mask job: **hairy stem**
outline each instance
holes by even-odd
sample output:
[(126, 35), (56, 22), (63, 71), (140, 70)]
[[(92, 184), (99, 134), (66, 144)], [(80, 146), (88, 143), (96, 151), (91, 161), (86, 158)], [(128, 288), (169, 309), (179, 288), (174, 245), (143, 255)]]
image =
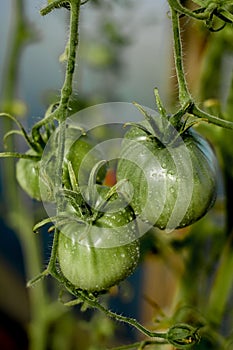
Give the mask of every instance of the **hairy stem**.
[(70, 97), (72, 93), (72, 86), (74, 70), (75, 70), (76, 56), (79, 39), (78, 34), (79, 19), (80, 7), (80, 0), (70, 0), (71, 5), (70, 28), (70, 33), (68, 45), (68, 58), (67, 62), (65, 80), (61, 91), (61, 95), (59, 107), (58, 106), (60, 113), (59, 120), (62, 122), (66, 120), (69, 101)]
[[(63, 86), (61, 92), (60, 102), (58, 107), (59, 119), (59, 134), (58, 139), (57, 162), (55, 184), (56, 194), (57, 212), (58, 216), (62, 209), (63, 201), (60, 195), (59, 196), (60, 191), (59, 191), (61, 184), (63, 164), (65, 143), (66, 131), (66, 124), (65, 122), (68, 116), (68, 112), (69, 102), (72, 92), (73, 75), (75, 69), (76, 55), (78, 43), (78, 33), (79, 21), (80, 5), (80, 1), (70, 0), (71, 7), (70, 26), (70, 32), (68, 44), (68, 57), (67, 61), (65, 78)], [(55, 232), (51, 258), (54, 260), (56, 259), (58, 242), (58, 237), (59, 233), (56, 228)], [(53, 265), (53, 262), (50, 263)]]
[[(95, 297), (91, 297), (86, 294), (85, 292), (80, 291), (79, 290), (77, 295), (77, 292), (76, 292), (71, 293), (75, 295), (82, 298), (84, 302), (85, 301), (92, 307), (97, 309), (104, 313), (109, 317), (114, 319), (118, 321), (126, 323), (132, 326), (138, 330), (143, 334), (149, 337), (152, 337), (167, 340), (167, 333), (154, 332), (149, 330), (142, 325), (135, 319), (118, 314), (106, 308), (101, 304), (98, 301)], [(71, 306), (76, 304), (78, 302), (75, 300), (66, 304), (67, 306)], [(77, 299), (78, 301), (79, 303), (79, 299)]]
[(191, 96), (188, 90), (187, 83), (185, 78), (185, 74), (183, 65), (183, 61), (182, 46), (181, 41), (180, 30), (179, 17), (177, 11), (175, 10), (171, 7), (172, 18), (173, 38), (173, 44), (174, 56), (176, 72), (178, 82), (179, 90), (179, 100), (182, 106), (186, 104), (190, 101), (192, 100)]

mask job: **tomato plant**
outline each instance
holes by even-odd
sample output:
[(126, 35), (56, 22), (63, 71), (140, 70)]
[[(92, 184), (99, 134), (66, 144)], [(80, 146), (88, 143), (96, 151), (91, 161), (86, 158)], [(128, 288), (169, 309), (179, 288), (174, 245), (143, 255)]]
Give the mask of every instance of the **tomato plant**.
[[(44, 117), (33, 126), (31, 133), (27, 134), (17, 119), (11, 116), (19, 105), (14, 100), (12, 77), (16, 75), (16, 70), (12, 69), (25, 39), (30, 37), (28, 22), (23, 17), (23, 0), (17, 0), (17, 37), (9, 64), (9, 73), (3, 85), (5, 91), (3, 105), (6, 110), (3, 114), (16, 122), (20, 130), (7, 130), (4, 139), (13, 134), (21, 135), (27, 140), (30, 150), (24, 154), (14, 152), (14, 142), (9, 146), (10, 151), (1, 153), (1, 157), (22, 158), (16, 164), (16, 177), (20, 185), (29, 196), (40, 201), (53, 201), (43, 206), (49, 217), (35, 225), (35, 229), (52, 222), (49, 232), (54, 232), (50, 258), (46, 269), (37, 275), (40, 265), (36, 247), (30, 243), (32, 222), (30, 216), (20, 203), (21, 197), (17, 195), (16, 186), (7, 186), (7, 205), (14, 215), (8, 215), (8, 221), (19, 234), (27, 255), (29, 276), (36, 275), (27, 285), (31, 286), (46, 276), (52, 275), (73, 298), (67, 305), (83, 304), (98, 309), (116, 320), (125, 322), (134, 327), (148, 338), (119, 349), (144, 348), (150, 345), (160, 347), (168, 343), (180, 349), (196, 348), (201, 349), (225, 349), (232, 345), (231, 324), (222, 336), (222, 329), (231, 322), (232, 315), (226, 313), (232, 290), (233, 279), (231, 271), (233, 267), (232, 248), (232, 172), (229, 168), (232, 161), (231, 143), (233, 126), (232, 119), (233, 83), (225, 102), (225, 80), (220, 88), (220, 76), (224, 70), (226, 47), (232, 48), (232, 25), (233, 21), (232, 0), (191, 1), (168, 0), (170, 17), (172, 24), (174, 61), (178, 90), (178, 104), (169, 107), (174, 111), (167, 113), (156, 92), (158, 114), (155, 119), (137, 105), (147, 119), (137, 124), (132, 121), (123, 141), (115, 178), (115, 157), (114, 162), (114, 172), (106, 174), (106, 163), (101, 162), (102, 156), (94, 142), (84, 133), (71, 143), (67, 135), (68, 117), (75, 112), (73, 105), (82, 105), (80, 97), (73, 94), (73, 83), (79, 40), (79, 9), (90, 0), (48, 0), (40, 14), (44, 16), (56, 9), (65, 8), (70, 18), (68, 42), (64, 53), (61, 57), (66, 65), (64, 83), (61, 89), (59, 101), (50, 107)], [(156, 260), (171, 268), (179, 289), (175, 299), (175, 309), (171, 307), (172, 313), (167, 318), (152, 291), (154, 300), (147, 298), (149, 303), (163, 319), (155, 328), (167, 329), (162, 332), (152, 331), (146, 328), (135, 319), (115, 313), (101, 303), (98, 298), (108, 297), (109, 288), (125, 279), (135, 270), (139, 262), (139, 251), (145, 254), (156, 255)], [(183, 17), (200, 22), (203, 32), (205, 27), (209, 30), (197, 55), (210, 51), (211, 60), (207, 60), (203, 93), (197, 104), (189, 91), (183, 64), (183, 48), (181, 44), (181, 26)], [(57, 331), (53, 323), (62, 320), (65, 310), (48, 298), (46, 287), (39, 284), (39, 291), (35, 288), (29, 291), (31, 304), (32, 318), (30, 340), (32, 349), (57, 348), (61, 333)], [(119, 50), (126, 42), (109, 18), (101, 23), (106, 35), (102, 32), (104, 45), (94, 45), (97, 50), (86, 50), (93, 56), (90, 61), (95, 62), (93, 52), (97, 52), (98, 67), (108, 62), (119, 72)], [(215, 203), (219, 174), (215, 154), (210, 144), (192, 127), (201, 122), (221, 127), (220, 132), (213, 128), (209, 132), (221, 155), (226, 199), (219, 207), (224, 207), (224, 216), (218, 217), (209, 225), (210, 215), (203, 221), (196, 222), (204, 216)], [(49, 137), (56, 129), (49, 126), (55, 124), (58, 130), (56, 144), (45, 153)], [(100, 51), (109, 42), (118, 43), (117, 50), (112, 50), (110, 56)], [(188, 229), (175, 232), (169, 238), (157, 229), (173, 230), (188, 226), (197, 223)], [(52, 345), (49, 341), (51, 327), (59, 335)], [(167, 291), (153, 269), (152, 276), (162, 289)], [(105, 86), (117, 89), (108, 75)], [(141, 239), (141, 226), (146, 228), (149, 222), (147, 235)], [(216, 99), (221, 99), (224, 94), (224, 103), (216, 109)], [(96, 11), (105, 2), (92, 1)], [(112, 116), (117, 121), (115, 113), (107, 113), (112, 123)], [(105, 116), (97, 113), (94, 117), (103, 120)], [(207, 41), (212, 41), (212, 47), (205, 48)], [(187, 27), (191, 28), (189, 20), (185, 20)], [(103, 185), (113, 185), (112, 189)], [(229, 339), (223, 339), (226, 333)], [(93, 84), (95, 90), (101, 91)], [(11, 162), (11, 170), (15, 164)], [(108, 17), (108, 11), (103, 13)]]

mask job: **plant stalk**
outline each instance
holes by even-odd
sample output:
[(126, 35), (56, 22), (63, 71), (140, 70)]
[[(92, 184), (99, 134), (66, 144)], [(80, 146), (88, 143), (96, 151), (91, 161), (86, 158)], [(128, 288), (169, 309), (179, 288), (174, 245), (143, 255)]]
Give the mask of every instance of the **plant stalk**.
[(192, 101), (192, 99), (187, 86), (183, 64), (183, 59), (181, 39), (180, 33), (180, 29), (179, 16), (176, 10), (172, 7), (171, 8), (172, 19), (173, 37), (173, 46), (175, 65), (176, 73), (178, 82), (179, 90), (179, 100), (182, 107), (191, 101)]

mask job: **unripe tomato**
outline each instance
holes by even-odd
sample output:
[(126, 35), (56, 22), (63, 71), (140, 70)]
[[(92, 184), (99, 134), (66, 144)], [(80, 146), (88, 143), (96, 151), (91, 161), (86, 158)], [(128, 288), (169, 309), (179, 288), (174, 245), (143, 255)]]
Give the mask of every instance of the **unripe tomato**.
[[(40, 162), (40, 160), (26, 159), (19, 159), (16, 165), (16, 177), (18, 182), (21, 187), (30, 197), (39, 201), (41, 200), (40, 186), (39, 182)], [(28, 153), (32, 155), (36, 155), (35, 151), (34, 153), (30, 151)]]
[[(117, 284), (131, 274), (135, 269), (138, 263), (139, 257), (139, 243), (137, 239), (137, 226), (133, 221), (135, 217), (132, 209), (129, 205), (114, 212), (104, 212), (93, 222), (90, 221), (85, 224), (78, 224), (71, 221), (65, 228), (65, 234), (63, 229), (59, 234), (58, 257), (61, 271), (66, 278), (75, 286), (80, 289), (96, 292), (104, 291)], [(97, 245), (91, 243), (96, 236), (96, 231), (98, 235)], [(100, 194), (106, 193), (106, 188), (101, 185)], [(84, 237), (87, 242), (91, 244), (82, 244), (81, 237)]]
[[(54, 201), (53, 185), (55, 162), (56, 161), (48, 163), (46, 170), (42, 162), (41, 158), (35, 159), (30, 159), (20, 158), (16, 164), (16, 178), (18, 182), (21, 187), (30, 197), (39, 201), (51, 202)], [(26, 154), (36, 156), (38, 155), (34, 150), (29, 150)], [(53, 179), (49, 176), (53, 173)], [(43, 172), (41, 172), (41, 168), (43, 168)]]
[(117, 170), (117, 180), (128, 179), (133, 187), (133, 195), (130, 203), (134, 210), (136, 215), (139, 215), (141, 219), (161, 229), (173, 229), (188, 226), (204, 216), (214, 203), (216, 198), (217, 169), (215, 156), (211, 147), (205, 139), (195, 131), (190, 129), (182, 134), (176, 141), (170, 144), (164, 144), (156, 138), (147, 120), (142, 122), (145, 131), (136, 126), (131, 127), (125, 136), (123, 143)]
[[(47, 202), (53, 201), (53, 185), (55, 176), (56, 158), (53, 159), (53, 155), (51, 153), (51, 159), (48, 163), (43, 162), (43, 175), (40, 170), (42, 164), (40, 159), (36, 160), (32, 159), (20, 159), (16, 165), (16, 177), (18, 182), (22, 188), (30, 197), (39, 201), (43, 200)], [(93, 145), (87, 137), (82, 136), (73, 143), (66, 153), (63, 165), (63, 183), (66, 188), (71, 188), (70, 179), (67, 164), (70, 160), (74, 171), (75, 176), (83, 185), (88, 178), (92, 168), (101, 158), (101, 154), (96, 149), (92, 151)], [(104, 179), (106, 171), (106, 166), (103, 166), (98, 173), (96, 181), (100, 183)], [(33, 151), (31, 150), (26, 153), (33, 155), (38, 155)], [(50, 155), (46, 152), (46, 159)], [(84, 157), (90, 152), (87, 158)], [(52, 150), (48, 151), (52, 153)]]
[[(93, 141), (85, 135), (78, 138), (70, 147), (65, 155), (63, 173), (63, 180), (65, 187), (69, 188), (71, 187), (67, 162), (71, 162), (75, 177), (81, 186), (86, 185), (90, 174), (91, 170), (96, 163), (102, 159), (101, 152), (96, 149), (93, 149), (94, 145)], [(105, 176), (106, 172), (106, 166), (103, 166), (99, 171), (97, 175), (96, 182), (101, 184)]]

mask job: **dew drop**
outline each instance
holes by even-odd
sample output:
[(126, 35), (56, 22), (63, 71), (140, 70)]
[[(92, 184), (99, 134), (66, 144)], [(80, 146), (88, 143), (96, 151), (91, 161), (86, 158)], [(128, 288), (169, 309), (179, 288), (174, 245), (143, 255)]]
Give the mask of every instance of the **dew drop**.
[(175, 191), (174, 187), (171, 187), (170, 190), (171, 193), (174, 193)]
[(167, 234), (168, 234), (174, 231), (175, 230), (171, 228), (167, 228), (163, 231)]
[(173, 170), (169, 170), (168, 173), (168, 175), (174, 176), (175, 175), (175, 171)]

